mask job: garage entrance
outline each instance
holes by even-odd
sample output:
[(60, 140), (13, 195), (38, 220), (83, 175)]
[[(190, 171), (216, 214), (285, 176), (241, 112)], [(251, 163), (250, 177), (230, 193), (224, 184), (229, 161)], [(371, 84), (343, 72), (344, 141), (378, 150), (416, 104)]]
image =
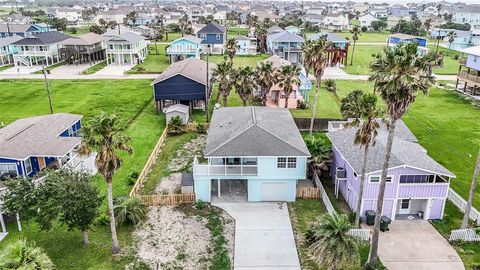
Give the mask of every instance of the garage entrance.
[(211, 188), (211, 198), (212, 202), (244, 202), (248, 200), (248, 180), (243, 179), (241, 180), (232, 180), (228, 179), (226, 180), (212, 179)]
[(288, 184), (284, 182), (273, 182), (271, 183), (262, 183), (261, 188), (261, 201), (288, 201)]
[(400, 220), (407, 220), (424, 219), (427, 213), (428, 201), (427, 199), (398, 199), (397, 202), (395, 219)]

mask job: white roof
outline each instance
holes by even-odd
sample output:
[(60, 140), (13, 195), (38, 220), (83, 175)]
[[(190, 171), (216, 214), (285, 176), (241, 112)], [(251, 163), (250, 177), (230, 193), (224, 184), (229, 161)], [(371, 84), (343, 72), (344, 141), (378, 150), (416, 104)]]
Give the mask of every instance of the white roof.
[(189, 108), (188, 106), (181, 104), (176, 104), (168, 107), (166, 111), (167, 114), (173, 112), (181, 112), (187, 114), (188, 114)]
[(471, 55), (480, 56), (480, 45), (476, 46), (475, 46), (460, 50), (461, 52)]

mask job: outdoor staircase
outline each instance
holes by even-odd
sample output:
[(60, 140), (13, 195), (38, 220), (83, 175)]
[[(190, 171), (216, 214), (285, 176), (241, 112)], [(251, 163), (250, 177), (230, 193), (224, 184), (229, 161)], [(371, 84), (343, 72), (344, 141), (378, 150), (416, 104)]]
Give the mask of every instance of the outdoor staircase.
[(27, 56), (23, 56), (15, 55), (15, 60), (14, 58), (15, 62), (17, 62), (21, 64), (19, 65), (30, 67), (30, 63)]

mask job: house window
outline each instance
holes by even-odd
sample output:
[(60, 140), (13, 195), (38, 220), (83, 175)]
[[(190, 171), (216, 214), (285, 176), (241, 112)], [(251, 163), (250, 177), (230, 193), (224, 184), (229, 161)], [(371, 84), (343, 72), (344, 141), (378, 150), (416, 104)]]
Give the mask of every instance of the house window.
[(17, 171), (16, 164), (14, 163), (0, 163), (0, 175), (7, 174), (5, 173), (13, 174), (17, 175)]
[(221, 35), (220, 34), (216, 34), (216, 39), (219, 40), (221, 39)]
[(25, 161), (25, 165), (26, 173), (29, 174), (32, 172), (32, 168), (31, 159), (29, 158), (28, 157)]
[(68, 130), (68, 135), (69, 137), (73, 137), (74, 134), (73, 129), (71, 126), (70, 128), (68, 128), (67, 132)]
[(434, 183), (435, 181), (435, 175), (401, 175), (400, 178), (399, 182), (403, 184), (420, 183)]
[(296, 158), (294, 157), (288, 157), (290, 158), (284, 157), (280, 157), (278, 158), (277, 159), (277, 168), (296, 168)]
[(353, 174), (355, 178), (357, 177), (357, 173), (355, 171)]
[[(370, 176), (370, 181), (368, 182), (373, 183), (379, 183), (380, 181), (381, 176)], [(392, 182), (392, 176), (387, 176), (386, 181), (387, 182)]]
[(207, 38), (206, 34), (200, 34), (200, 38), (204, 40)]

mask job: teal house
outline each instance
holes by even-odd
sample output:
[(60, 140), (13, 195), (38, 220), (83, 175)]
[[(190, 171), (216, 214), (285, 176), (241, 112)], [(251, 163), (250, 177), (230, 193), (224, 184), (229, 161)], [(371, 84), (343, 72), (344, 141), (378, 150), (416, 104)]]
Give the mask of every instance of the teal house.
[(196, 200), (201, 200), (206, 202), (239, 201), (259, 202), (264, 201), (295, 201), (297, 184), (298, 181), (306, 178), (307, 160), (310, 154), (299, 131), (288, 109), (261, 107), (222, 107), (214, 110), (209, 128), (204, 155), (201, 159), (195, 157), (193, 169), (193, 184)]
[(201, 51), (202, 53), (201, 39), (192, 35), (188, 35), (177, 39), (171, 42), (171, 43), (167, 49), (167, 54), (170, 59), (170, 64), (184, 59), (191, 58), (195, 58), (200, 59)]

